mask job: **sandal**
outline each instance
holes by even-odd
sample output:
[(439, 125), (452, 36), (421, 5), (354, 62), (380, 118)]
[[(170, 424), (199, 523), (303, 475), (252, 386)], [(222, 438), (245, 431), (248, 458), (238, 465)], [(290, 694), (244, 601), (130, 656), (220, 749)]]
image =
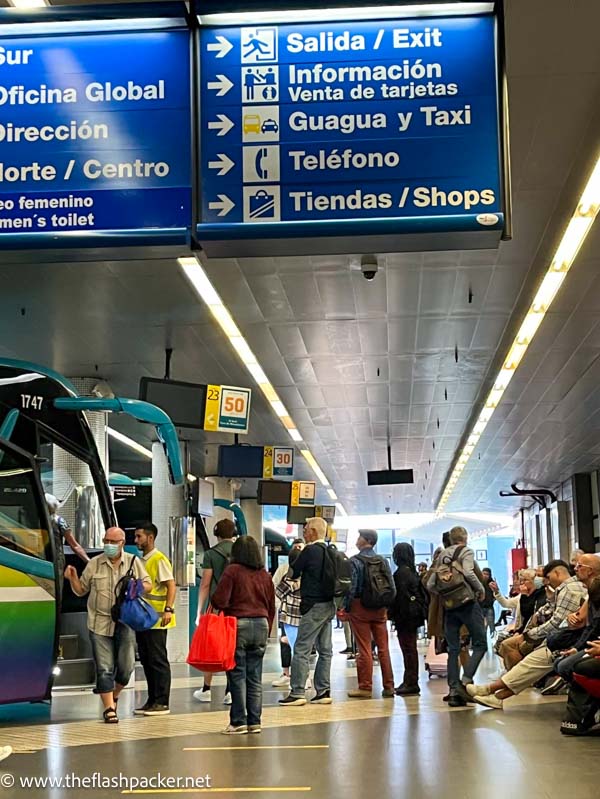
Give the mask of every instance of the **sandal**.
[(115, 708), (111, 707), (105, 709), (103, 713), (103, 718), (105, 723), (110, 724), (115, 724), (119, 722)]

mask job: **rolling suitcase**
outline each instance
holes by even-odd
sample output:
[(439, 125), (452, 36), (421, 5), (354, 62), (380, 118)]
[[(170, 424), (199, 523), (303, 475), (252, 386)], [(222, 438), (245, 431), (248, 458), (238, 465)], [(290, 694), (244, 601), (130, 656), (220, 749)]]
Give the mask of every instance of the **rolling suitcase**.
[(433, 676), (443, 677), (447, 677), (448, 656), (447, 651), (436, 655), (435, 643), (435, 639), (431, 638), (425, 658), (425, 668), (428, 673), (429, 679)]

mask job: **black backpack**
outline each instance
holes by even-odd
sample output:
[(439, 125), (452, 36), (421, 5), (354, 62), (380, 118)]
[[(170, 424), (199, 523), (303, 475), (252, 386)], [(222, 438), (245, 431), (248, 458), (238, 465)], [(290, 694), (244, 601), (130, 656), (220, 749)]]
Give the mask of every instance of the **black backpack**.
[(378, 609), (389, 607), (394, 601), (396, 594), (396, 589), (388, 561), (380, 555), (372, 556), (363, 556), (359, 555), (354, 556), (364, 564), (364, 576), (363, 589), (360, 598), (361, 603), (365, 608)]
[(330, 544), (324, 546), (324, 557), (322, 571), (321, 582), (324, 593), (329, 594), (338, 604), (347, 596), (351, 589), (352, 581), (352, 567), (350, 561), (345, 554), (340, 552), (334, 545)]

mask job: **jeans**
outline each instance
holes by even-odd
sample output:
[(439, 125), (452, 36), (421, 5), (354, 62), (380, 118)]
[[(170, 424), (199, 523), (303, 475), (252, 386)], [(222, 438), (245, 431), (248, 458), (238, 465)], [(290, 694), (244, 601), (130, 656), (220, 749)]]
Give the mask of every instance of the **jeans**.
[(472, 654), (464, 669), (464, 678), (471, 681), (475, 674), (480, 663), (487, 651), (487, 638), (481, 606), (476, 602), (471, 602), (462, 607), (445, 611), (445, 636), (448, 647), (448, 683), (452, 694), (460, 685), (460, 668), (459, 657), (461, 644), (460, 639), (460, 630), (463, 625), (467, 627), (472, 643)]
[(413, 687), (418, 686), (419, 680), (419, 664), (417, 646), (417, 631), (397, 631), (399, 644), (402, 652), (404, 664), (404, 674), (402, 684), (407, 687)]
[(127, 685), (135, 666), (135, 634), (131, 628), (119, 622), (115, 627), (115, 631), (112, 637), (102, 635), (89, 631), (90, 638), (96, 669), (96, 687), (94, 692), (100, 694), (113, 692), (116, 684), (123, 686)]
[(169, 706), (171, 679), (171, 671), (167, 653), (167, 630), (158, 628), (136, 633), (140, 661), (143, 667), (148, 687), (148, 703)]
[(230, 724), (235, 727), (247, 725), (260, 725), (262, 708), (262, 675), (263, 659), (266, 649), (269, 630), (267, 618), (238, 618), (234, 669), (228, 672), (232, 701), (230, 712)]
[[(280, 637), (280, 651), (282, 667), (284, 669), (289, 669), (291, 665), (291, 661), (292, 655), (291, 648), (288, 643), (283, 642)], [(283, 623), (280, 625), (281, 637), (286, 636), (285, 627)]]
[(373, 674), (373, 651), (372, 644), (376, 644), (382, 675), (383, 688), (389, 691), (394, 691), (394, 680), (389, 650), (386, 609), (370, 609), (363, 606), (359, 599), (354, 598), (352, 602), (349, 616), (351, 626), (358, 648), (358, 653), (356, 661), (358, 684), (359, 689), (370, 692), (372, 691)]
[(493, 607), (489, 608), (482, 608), (484, 618), (484, 622), (486, 626), (490, 630), (490, 634), (493, 638), (495, 630), (495, 612)]
[(335, 616), (336, 610), (334, 601), (316, 603), (308, 612), (302, 615), (292, 660), (290, 696), (303, 697), (310, 667), (310, 656), (313, 644), (317, 646), (318, 658), (314, 676), (314, 686), (318, 695), (330, 691), (330, 677), (332, 653), (332, 633), (331, 622)]
[(292, 655), (293, 658), (294, 649), (298, 633), (298, 626), (288, 624), (284, 622), (284, 628), (285, 632)]
[(587, 657), (585, 651), (581, 650), (574, 654), (561, 658), (555, 662), (555, 670), (559, 676), (563, 678), (567, 682), (571, 683), (573, 680), (573, 670), (579, 663), (579, 662)]

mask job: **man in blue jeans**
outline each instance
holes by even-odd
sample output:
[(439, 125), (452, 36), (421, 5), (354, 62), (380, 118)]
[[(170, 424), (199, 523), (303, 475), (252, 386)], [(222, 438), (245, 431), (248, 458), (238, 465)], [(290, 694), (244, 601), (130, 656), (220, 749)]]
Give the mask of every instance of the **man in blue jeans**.
[(323, 518), (307, 518), (304, 535), (307, 546), (298, 556), (290, 570), (290, 576), (294, 579), (301, 578), (300, 590), (301, 598), (300, 612), (301, 618), (292, 658), (290, 694), (279, 702), (283, 705), (297, 706), (306, 705), (305, 688), (310, 666), (310, 655), (315, 644), (319, 656), (314, 675), (314, 686), (317, 694), (311, 700), (311, 704), (331, 704), (330, 687), (330, 677), (332, 653), (332, 630), (331, 623), (335, 615), (336, 609), (332, 593), (323, 588), (323, 576), (326, 553), (326, 542), (327, 524)]
[[(441, 552), (436, 562), (455, 560), (461, 565), (465, 581), (473, 590), (474, 600), (454, 609), (445, 611), (444, 632), (448, 648), (448, 681), (450, 689), (448, 703), (450, 707), (463, 707), (471, 700), (465, 691), (463, 683), (471, 683), (479, 665), (487, 650), (487, 638), (483, 614), (479, 602), (485, 595), (484, 587), (475, 573), (474, 551), (467, 547), (468, 534), (464, 527), (454, 527), (450, 532), (450, 546)], [(464, 669), (463, 678), (461, 683), (459, 657), (461, 645), (460, 631), (463, 624), (467, 629), (471, 638), (472, 654)], [(436, 574), (433, 569), (427, 585), (430, 591), (435, 592)]]

